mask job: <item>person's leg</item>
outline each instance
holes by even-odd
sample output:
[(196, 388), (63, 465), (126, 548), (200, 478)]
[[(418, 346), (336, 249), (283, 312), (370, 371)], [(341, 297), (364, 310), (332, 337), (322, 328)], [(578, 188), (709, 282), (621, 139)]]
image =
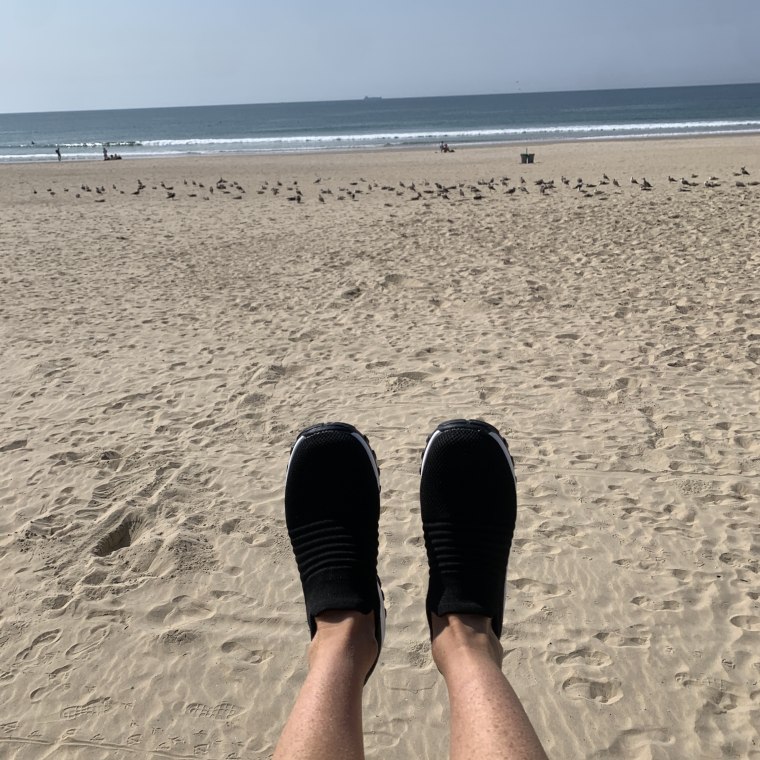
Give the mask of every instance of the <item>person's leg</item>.
[(378, 647), (374, 634), (373, 614), (365, 615), (354, 612), (333, 611), (317, 616), (317, 631), (309, 648), (309, 672), (283, 731), (274, 754), (274, 760), (359, 760), (364, 759), (361, 703), (363, 686), (367, 674), (377, 656)]
[(480, 759), (545, 760), (545, 753), (519, 699), (501, 670), (502, 648), (492, 629), (491, 620), (483, 616), (449, 614), (442, 617), (432, 615), (432, 653), (434, 661), (446, 681), (450, 704), (450, 760)]
[(423, 456), (420, 487), (421, 511), (430, 574), (426, 605), (431, 634), (433, 658), (447, 684), (451, 709), (451, 758), (546, 758), (545, 753), (518, 699), (501, 670), (502, 649), (499, 640), (502, 628), (507, 565), (516, 518), (516, 486), (513, 461), (506, 442), (495, 428), (481, 421), (454, 420), (441, 424), (429, 438)]
[(353, 427), (339, 422), (310, 427), (299, 434), (290, 455), (285, 488), (285, 512), (288, 531), (300, 575), (311, 637), (308, 674), (277, 745), (274, 758), (293, 760), (319, 760), (330, 758), (363, 759), (362, 688), (376, 664), (384, 633), (385, 613), (377, 572), (379, 504), (379, 473), (376, 460), (366, 438)]

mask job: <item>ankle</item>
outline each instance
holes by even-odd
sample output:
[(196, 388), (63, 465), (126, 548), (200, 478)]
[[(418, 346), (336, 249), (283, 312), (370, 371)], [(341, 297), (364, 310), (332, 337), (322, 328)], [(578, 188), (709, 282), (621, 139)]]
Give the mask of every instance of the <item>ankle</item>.
[(378, 646), (375, 638), (374, 613), (364, 614), (352, 611), (331, 610), (316, 616), (317, 631), (309, 647), (309, 663), (312, 668), (323, 660), (338, 658), (364, 678), (378, 655)]
[(434, 662), (444, 676), (459, 664), (474, 659), (487, 659), (501, 668), (503, 649), (492, 628), (490, 619), (484, 616), (451, 614), (442, 616), (431, 614), (432, 634), (431, 651)]

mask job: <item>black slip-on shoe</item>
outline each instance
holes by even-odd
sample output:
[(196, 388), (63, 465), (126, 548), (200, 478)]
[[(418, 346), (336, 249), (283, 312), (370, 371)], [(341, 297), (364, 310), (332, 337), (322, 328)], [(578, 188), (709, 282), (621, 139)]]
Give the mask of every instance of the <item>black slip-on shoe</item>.
[(498, 638), (502, 630), (507, 565), (516, 518), (516, 484), (513, 461), (506, 442), (495, 427), (479, 420), (452, 420), (440, 424), (428, 439), (422, 458), (420, 492), (422, 524), (429, 565), (429, 584), (426, 601), (428, 621), (432, 632), (431, 613), (442, 615), (454, 613), (482, 615), (491, 619), (494, 632)]
[[(378, 656), (383, 642), (385, 627), (384, 597), (377, 574), (378, 532), (380, 505), (379, 471), (375, 455), (366, 437), (351, 425), (344, 423), (324, 423), (307, 428), (298, 435), (290, 454), (287, 471), (285, 493), (285, 509), (288, 532), (300, 575), (311, 637), (316, 633), (316, 616), (329, 610), (348, 610), (374, 614)], [(368, 673), (367, 680), (375, 668), (377, 659)]]

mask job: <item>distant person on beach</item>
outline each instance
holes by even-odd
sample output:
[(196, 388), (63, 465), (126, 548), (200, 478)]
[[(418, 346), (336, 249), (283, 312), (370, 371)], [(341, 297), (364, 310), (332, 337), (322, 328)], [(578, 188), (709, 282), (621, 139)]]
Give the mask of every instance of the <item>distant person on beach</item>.
[(58, 145), (55, 150), (59, 163), (62, 159), (60, 148)]
[(104, 145), (102, 151), (103, 149), (103, 154), (104, 160), (108, 160), (109, 159), (107, 147)]
[[(546, 759), (544, 751), (521, 703), (501, 670), (503, 651), (499, 640), (502, 630), (507, 564), (516, 519), (516, 484), (512, 456), (498, 430), (485, 422), (459, 419), (441, 423), (429, 438), (422, 457), (420, 491), (421, 517), (429, 567), (426, 607), (433, 660), (447, 684), (450, 706), (450, 751), (452, 760), (468, 758)], [(298, 435), (288, 461), (285, 490), (285, 519), (301, 580), (311, 638), (308, 673), (275, 750), (274, 760), (363, 759), (362, 690), (379, 661), (385, 630), (384, 598), (377, 572), (380, 496), (379, 469), (368, 439), (350, 424), (332, 423), (309, 427)]]

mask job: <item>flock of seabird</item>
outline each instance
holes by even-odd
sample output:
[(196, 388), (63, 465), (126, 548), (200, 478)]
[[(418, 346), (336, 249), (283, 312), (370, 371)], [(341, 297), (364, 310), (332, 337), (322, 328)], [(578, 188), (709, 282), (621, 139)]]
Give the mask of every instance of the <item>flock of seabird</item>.
[[(369, 181), (362, 177), (333, 189), (329, 188), (320, 176), (314, 180), (315, 190), (307, 194), (319, 202), (357, 200), (363, 195), (380, 193), (395, 198), (404, 198), (409, 201), (418, 201), (431, 199), (479, 201), (495, 193), (511, 196), (531, 193), (528, 183), (524, 177), (514, 180), (506, 175), (499, 178), (479, 179), (474, 183), (460, 182), (449, 184), (424, 180), (418, 183), (398, 181), (395, 185)], [(138, 196), (151, 190), (165, 193), (165, 200), (177, 201), (182, 197), (197, 198), (208, 201), (214, 196), (228, 196), (234, 200), (242, 201), (246, 191), (239, 182), (220, 178), (214, 182), (206, 183), (184, 179), (181, 187), (163, 183), (149, 187), (138, 178), (136, 190), (120, 189), (113, 183), (110, 191), (103, 185), (92, 188), (84, 183), (74, 194), (77, 199), (95, 192), (95, 202), (105, 202), (108, 192)], [(600, 180), (590, 181), (578, 177), (574, 182), (562, 175), (559, 186), (554, 180), (537, 179), (531, 182), (541, 196), (551, 195), (564, 187), (572, 190), (587, 198), (607, 198), (610, 192), (621, 192), (621, 183), (605, 173)], [(282, 197), (288, 201), (299, 204), (306, 202), (307, 196), (295, 179), (290, 183), (264, 180), (255, 192), (259, 195)], [(668, 183), (678, 185), (679, 192), (689, 192), (700, 185), (709, 189), (719, 188), (728, 181), (712, 175), (699, 184), (697, 174), (691, 174), (689, 178), (668, 176)], [(759, 187), (760, 181), (749, 180), (750, 172), (743, 166), (733, 174), (735, 188)], [(656, 188), (645, 176), (640, 179), (632, 176), (629, 183), (647, 193)], [(57, 193), (49, 187), (46, 192), (53, 197)], [(64, 193), (70, 193), (69, 187), (63, 187)], [(393, 206), (392, 202), (386, 201), (384, 206)]]
[[(183, 185), (188, 187), (187, 197), (196, 198), (200, 196), (205, 200), (209, 200), (216, 190), (218, 194), (230, 195), (234, 200), (241, 200), (246, 191), (237, 181), (230, 182), (222, 177), (214, 183), (206, 185), (202, 182), (183, 180)], [(154, 191), (160, 190), (166, 193), (166, 200), (176, 200), (178, 192), (173, 185), (167, 185), (163, 180), (157, 185), (152, 185), (150, 189)], [(118, 188), (116, 184), (112, 184), (112, 192), (123, 195), (128, 192), (133, 196), (137, 196), (150, 188), (138, 177), (136, 190), (128, 191)], [(93, 188), (86, 184), (82, 184), (79, 191), (74, 192), (75, 198), (81, 198), (83, 193), (93, 193)], [(94, 187), (95, 195), (103, 196), (107, 193), (107, 189), (104, 185)], [(52, 188), (47, 188), (47, 193), (53, 197), (56, 193)], [(105, 197), (95, 198), (95, 202), (105, 202)], [(64, 187), (64, 192), (69, 194), (70, 188)], [(33, 194), (37, 195), (37, 190), (33, 189)]]

